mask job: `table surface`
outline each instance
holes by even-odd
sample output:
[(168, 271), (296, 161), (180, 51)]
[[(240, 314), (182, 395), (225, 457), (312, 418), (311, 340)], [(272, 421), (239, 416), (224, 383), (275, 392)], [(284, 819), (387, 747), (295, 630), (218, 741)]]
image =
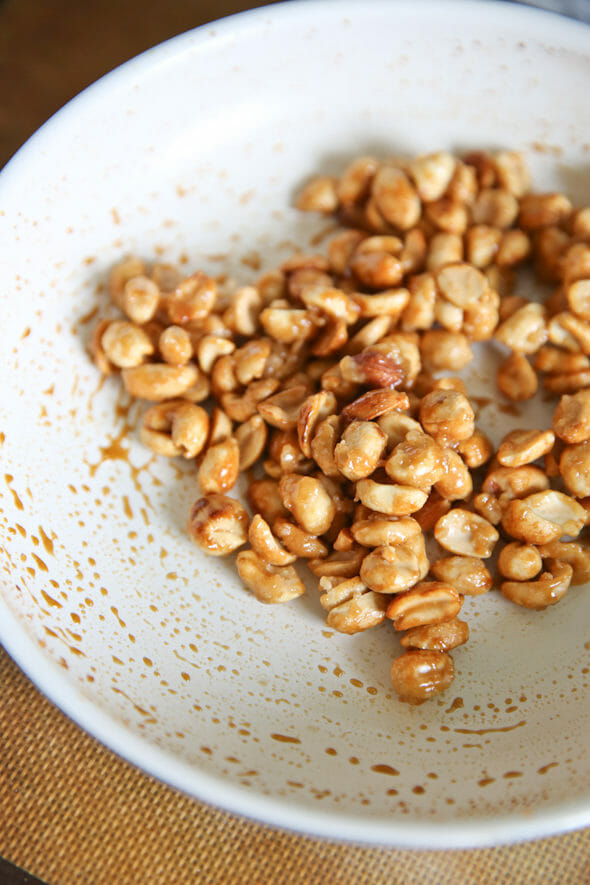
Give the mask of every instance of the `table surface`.
[[(306, 838), (255, 824), (196, 802), (143, 774), (94, 741), (43, 698), (3, 651), (0, 650), (0, 854), (52, 885), (82, 882), (94, 885), (184, 882), (209, 883), (355, 883), (371, 885), (413, 882), (460, 885), (495, 883), (590, 883), (590, 829), (532, 843), (476, 851), (418, 852), (353, 846)], [(0, 0), (0, 168), (32, 132), (66, 101), (105, 72), (152, 45), (206, 21), (259, 4), (208, 0), (99, 0), (87, 5), (74, 0)], [(28, 881), (9, 877), (0, 860), (0, 882)]]

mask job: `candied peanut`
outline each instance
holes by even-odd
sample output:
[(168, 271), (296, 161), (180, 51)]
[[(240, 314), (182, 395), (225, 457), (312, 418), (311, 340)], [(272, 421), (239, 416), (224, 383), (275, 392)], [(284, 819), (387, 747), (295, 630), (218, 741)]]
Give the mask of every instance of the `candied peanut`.
[(170, 263), (156, 262), (152, 266), (149, 276), (152, 281), (156, 283), (161, 293), (171, 293), (182, 281), (183, 277), (177, 268)]
[(333, 477), (340, 477), (340, 472), (334, 458), (334, 451), (340, 437), (340, 430), (341, 420), (339, 416), (335, 415), (331, 415), (320, 422), (314, 435), (311, 441), (311, 455), (325, 475)]
[(582, 390), (570, 396), (566, 394), (562, 396), (553, 416), (553, 429), (557, 437), (571, 444), (583, 442), (590, 439), (590, 391)]
[(459, 234), (443, 232), (441, 231), (432, 236), (428, 244), (428, 250), (426, 264), (427, 271), (434, 271), (447, 265), (462, 261), (463, 257), (463, 239)]
[(259, 316), (262, 325), (266, 333), (272, 338), (282, 343), (288, 344), (309, 339), (315, 334), (317, 328), (312, 315), (307, 309), (291, 308), (273, 301), (270, 306), (266, 307)]
[(414, 538), (421, 533), (420, 525), (411, 517), (404, 517), (397, 519), (388, 519), (375, 514), (363, 519), (356, 520), (351, 527), (351, 533), (357, 543), (369, 547), (393, 546), (410, 542)]
[(446, 370), (458, 371), (465, 367), (473, 358), (473, 353), (468, 339), (464, 334), (450, 332), (446, 330), (433, 329), (425, 332), (422, 338), (420, 348), (423, 362), (431, 369), (435, 371)]
[(473, 556), (484, 559), (490, 557), (499, 535), (493, 526), (480, 516), (476, 514), (461, 508), (454, 508), (438, 520), (434, 528), (434, 535), (439, 544), (449, 552), (464, 556)]
[(210, 494), (198, 499), (192, 506), (188, 522), (187, 530), (190, 538), (200, 547), (212, 555), (227, 555), (246, 543), (249, 521), (248, 515), (242, 506), (237, 500), (221, 494)]
[(284, 507), (280, 496), (277, 482), (269, 478), (264, 478), (251, 481), (247, 490), (247, 496), (248, 502), (252, 510), (256, 513), (260, 513), (267, 523), (272, 526), (276, 533), (276, 520), (289, 516), (288, 511)]
[(222, 406), (231, 419), (240, 422), (246, 421), (256, 413), (258, 405), (272, 395), (280, 385), (278, 379), (269, 377), (260, 379), (249, 384), (244, 393), (239, 394), (232, 392), (222, 393), (220, 398)]
[(498, 568), (501, 575), (506, 578), (513, 581), (525, 581), (532, 580), (541, 572), (543, 564), (542, 558), (538, 548), (533, 545), (516, 542), (510, 542), (503, 547), (498, 558)]
[(494, 453), (494, 449), (492, 444), (488, 437), (482, 432), (476, 429), (471, 437), (459, 443), (457, 450), (467, 467), (474, 469), (481, 467), (491, 459)]
[(436, 296), (436, 288), (434, 278), (431, 274), (424, 273), (411, 277), (408, 283), (409, 300), (401, 316), (401, 327), (403, 331), (427, 330), (431, 328), (434, 322), (434, 308)]
[(354, 481), (370, 476), (379, 464), (386, 445), (387, 438), (378, 425), (371, 421), (355, 420), (345, 429), (341, 439), (335, 447), (334, 452), (334, 461), (339, 470), (347, 479)]
[(223, 410), (216, 406), (212, 411), (210, 420), (208, 444), (213, 445), (227, 438), (232, 435), (233, 425), (232, 421)]
[[(231, 302), (223, 314), (223, 320), (227, 327), (234, 333), (245, 336), (251, 336), (255, 334), (258, 328), (258, 318), (263, 305), (263, 299), (257, 288), (253, 286), (245, 286), (237, 289), (232, 298)], [(281, 292), (276, 295), (280, 297)]]
[(378, 168), (372, 181), (371, 193), (379, 212), (385, 220), (399, 230), (407, 230), (415, 225), (421, 214), (421, 204), (417, 193), (405, 173), (401, 170), (390, 165), (382, 164)]
[(456, 452), (448, 448), (443, 450), (442, 473), (441, 477), (435, 484), (435, 490), (441, 497), (449, 501), (467, 499), (473, 490), (473, 484), (470, 472), (462, 457)]
[(548, 335), (551, 342), (574, 353), (581, 351), (585, 355), (590, 354), (590, 323), (568, 311), (563, 311), (553, 316), (548, 323)]
[(476, 170), (465, 162), (457, 161), (454, 173), (447, 189), (446, 193), (453, 198), (468, 205), (472, 205), (477, 193), (478, 185), (476, 174)]
[(386, 388), (376, 390), (369, 391), (352, 401), (342, 410), (341, 415), (345, 420), (358, 419), (364, 421), (370, 421), (393, 410), (408, 409), (409, 405), (408, 394)]
[(113, 321), (108, 324), (102, 333), (100, 340), (102, 351), (110, 363), (119, 368), (137, 367), (144, 363), (145, 358), (154, 352), (154, 347), (149, 337), (143, 329), (133, 323), (125, 321)]
[(146, 266), (142, 259), (135, 256), (129, 256), (118, 263), (111, 269), (108, 281), (108, 287), (110, 296), (114, 304), (123, 309), (123, 296), (126, 283), (131, 279), (144, 276), (146, 272)]
[(416, 554), (407, 543), (393, 546), (389, 545), (375, 548), (365, 555), (360, 566), (360, 577), (370, 589), (383, 594), (393, 594), (403, 592), (417, 583), (420, 579), (420, 565)]
[(590, 439), (582, 442), (565, 447), (559, 460), (559, 469), (567, 489), (579, 499), (590, 495)]
[(496, 380), (498, 388), (505, 396), (514, 401), (524, 401), (532, 398), (536, 394), (538, 386), (537, 375), (529, 362), (522, 353), (518, 352), (509, 355), (500, 366), (498, 370)]
[(515, 352), (526, 354), (531, 354), (538, 350), (547, 341), (548, 333), (545, 317), (547, 313), (542, 305), (535, 303), (530, 303), (516, 311), (495, 330), (495, 338)]
[(500, 267), (505, 266), (512, 266), (523, 262), (529, 255), (531, 251), (531, 241), (524, 231), (517, 229), (513, 229), (504, 232), (500, 241), (495, 261)]
[(252, 549), (239, 552), (236, 561), (238, 572), (243, 582), (259, 601), (268, 604), (284, 603), (301, 596), (305, 593), (305, 587), (293, 566), (275, 566), (263, 560)]
[(248, 533), (248, 539), (253, 550), (260, 558), (272, 565), (279, 566), (283, 566), (291, 564), (296, 561), (297, 556), (284, 548), (273, 534), (270, 527), (260, 514), (256, 514), (251, 521)]
[(578, 542), (572, 541), (561, 542), (555, 541), (548, 544), (542, 545), (537, 549), (543, 559), (554, 559), (568, 564), (572, 567), (573, 571), (571, 582), (574, 585), (586, 584), (590, 579), (590, 550), (584, 545)]
[[(324, 593), (320, 599), (322, 606), (328, 610), (326, 621), (327, 625), (338, 631), (349, 635), (364, 631), (383, 622), (387, 605), (387, 597), (369, 590), (357, 576), (340, 582), (329, 591)], [(327, 579), (321, 577), (320, 586)]]
[(504, 437), (497, 451), (497, 460), (503, 466), (517, 468), (528, 464), (540, 458), (552, 449), (555, 441), (555, 434), (549, 430), (513, 430)]
[(488, 287), (486, 278), (478, 269), (467, 263), (458, 263), (445, 266), (436, 273), (436, 282), (439, 290), (446, 300), (457, 307), (463, 309), (478, 302)]
[(186, 394), (189, 389), (198, 382), (200, 375), (198, 368), (191, 363), (184, 366), (173, 366), (162, 363), (152, 363), (123, 369), (121, 375), (125, 388), (131, 396), (138, 398), (156, 402), (175, 398)]
[(378, 167), (378, 162), (373, 157), (363, 156), (355, 159), (347, 166), (336, 185), (337, 195), (340, 203), (345, 204), (356, 203), (366, 198), (370, 190), (371, 182)]
[(218, 292), (215, 281), (202, 272), (198, 271), (182, 281), (166, 298), (165, 305), (167, 313), (172, 323), (176, 325), (183, 325), (188, 322), (203, 319), (211, 312), (215, 304)]
[(549, 480), (542, 470), (533, 466), (528, 465), (518, 468), (496, 467), (489, 472), (482, 485), (482, 492), (474, 498), (474, 506), (477, 512), (494, 524), (498, 524), (501, 520), (504, 509), (512, 499), (543, 491), (549, 488)]
[(545, 562), (546, 569), (536, 581), (508, 581), (502, 583), (500, 588), (503, 595), (512, 602), (524, 607), (537, 610), (541, 610), (560, 601), (570, 586), (573, 572), (572, 566), (559, 560), (549, 559)]
[(415, 705), (420, 704), (434, 695), (438, 694), (448, 688), (454, 678), (454, 666), (451, 656), (446, 653), (437, 651), (417, 649), (410, 649), (392, 661), (391, 676), (393, 686), (401, 701)]
[(472, 596), (484, 594), (491, 589), (493, 582), (491, 573), (479, 557), (458, 555), (453, 555), (438, 559), (431, 564), (431, 572), (438, 580), (443, 581), (453, 586), (459, 594)]
[(296, 199), (295, 205), (299, 210), (304, 211), (320, 212), (324, 214), (330, 214), (338, 207), (338, 198), (336, 190), (336, 181), (332, 178), (324, 176), (314, 178), (309, 182), (305, 186)]
[(427, 493), (414, 487), (400, 484), (389, 484), (379, 483), (369, 478), (359, 480), (356, 484), (356, 490), (355, 499), (361, 501), (364, 505), (377, 512), (393, 516), (407, 516), (421, 509), (426, 501)]
[(584, 526), (586, 515), (584, 509), (575, 499), (555, 490), (547, 490), (530, 495), (523, 499), (516, 498), (508, 502), (502, 516), (502, 526), (509, 535), (530, 544), (543, 544), (560, 539), (564, 536), (576, 537)]
[(499, 184), (515, 196), (520, 199), (529, 190), (531, 182), (530, 175), (525, 159), (521, 153), (513, 151), (502, 151), (494, 154), (493, 161)]
[(420, 421), (425, 431), (431, 435), (438, 444), (444, 446), (470, 438), (474, 431), (474, 413), (468, 399), (462, 394), (453, 390), (434, 390), (423, 398), (420, 404), (419, 415)]
[(313, 558), (308, 560), (307, 564), (310, 570), (318, 577), (325, 577), (350, 578), (358, 574), (364, 557), (366, 553), (365, 549), (360, 547), (356, 547), (346, 551), (337, 551), (328, 555), (318, 559)]
[(483, 188), (479, 193), (472, 207), (472, 218), (475, 224), (484, 224), (503, 229), (511, 227), (518, 215), (519, 209), (519, 203), (513, 194), (503, 188)]
[(267, 426), (263, 419), (258, 415), (253, 415), (251, 418), (237, 427), (235, 433), (235, 437), (239, 450), (239, 469), (242, 471), (249, 469), (261, 456), (266, 444), (267, 438)]
[(456, 333), (460, 332), (463, 326), (464, 320), (464, 311), (460, 308), (452, 304), (442, 297), (437, 296), (434, 307), (435, 320), (448, 331)]
[(117, 295), (119, 305), (128, 318), (135, 323), (141, 325), (153, 319), (160, 303), (160, 288), (155, 282), (145, 275), (140, 275), (127, 279), (121, 293)]
[(206, 443), (209, 431), (209, 418), (207, 412), (198, 405), (180, 400), (156, 404), (149, 409), (144, 415), (141, 430), (141, 440), (150, 448), (159, 453), (169, 455), (182, 455), (186, 458), (192, 458), (200, 454)]
[(438, 581), (422, 581), (409, 590), (395, 596), (387, 607), (386, 616), (393, 621), (395, 630), (401, 631), (423, 626), (442, 623), (455, 617), (462, 605), (462, 599), (455, 589), (449, 584)]
[(405, 413), (393, 410), (381, 416), (376, 420), (379, 426), (387, 436), (387, 442), (390, 449), (405, 439), (406, 435), (410, 432), (415, 431), (422, 432), (421, 424)]
[(300, 558), (307, 559), (322, 559), (328, 555), (328, 550), (325, 544), (319, 538), (306, 532), (300, 527), (280, 515), (274, 522), (273, 526), (273, 530), (286, 549)]
[(308, 394), (308, 389), (302, 385), (296, 385), (266, 398), (257, 404), (257, 410), (267, 423), (280, 429), (296, 429), (300, 410)]
[(590, 387), (590, 369), (577, 371), (566, 373), (561, 373), (546, 377), (542, 380), (547, 391), (558, 396), (569, 393), (576, 393), (583, 389)]
[(403, 264), (399, 258), (387, 252), (359, 252), (352, 256), (349, 265), (350, 269), (361, 285), (367, 288), (381, 290), (399, 285), (403, 279), (404, 273)]
[(299, 442), (302, 451), (308, 458), (312, 458), (312, 442), (317, 429), (324, 419), (336, 412), (337, 408), (337, 400), (333, 393), (326, 391), (322, 391), (306, 398), (300, 408), (297, 423), (297, 430)]
[(469, 629), (467, 623), (456, 618), (445, 621), (411, 628), (400, 638), (401, 646), (407, 649), (421, 649), (442, 652), (446, 652), (467, 642), (469, 635)]
[(482, 341), (489, 340), (493, 335), (499, 323), (499, 307), (500, 299), (498, 293), (492, 289), (488, 289), (483, 294), (479, 302), (465, 308), (462, 331), (471, 341)]
[(350, 295), (339, 289), (323, 285), (308, 285), (302, 290), (301, 298), (306, 307), (313, 308), (330, 317), (342, 321), (347, 325), (352, 325), (358, 320), (360, 313), (360, 308)]
[(501, 229), (487, 225), (480, 224), (471, 226), (466, 232), (465, 238), (466, 242), (466, 256), (469, 263), (479, 268), (485, 268), (494, 262), (502, 235)]
[(420, 199), (426, 202), (431, 202), (437, 200), (443, 196), (452, 179), (457, 163), (457, 159), (447, 152), (442, 151), (417, 157), (409, 164), (409, 173), (414, 182)]
[(572, 211), (572, 205), (570, 201), (565, 195), (557, 193), (550, 194), (524, 194), (520, 201), (519, 226), (526, 230), (532, 230), (551, 225), (557, 225), (567, 220)]
[(442, 450), (429, 435), (419, 431), (414, 431), (407, 434), (404, 440), (396, 445), (385, 464), (385, 469), (387, 473), (394, 481), (403, 485), (415, 486), (425, 491), (429, 492), (432, 485), (442, 478), (444, 467), (444, 454)]
[(571, 311), (579, 317), (585, 320), (590, 320), (590, 279), (580, 279), (569, 285), (567, 289), (567, 300)]
[[(528, 299), (520, 295), (513, 294), (502, 297), (501, 303), (499, 309), (499, 318), (501, 322), (507, 319), (515, 313), (519, 309), (528, 305), (529, 303)], [(544, 345), (538, 353), (541, 353), (545, 347)], [(537, 360), (538, 354), (535, 357)]]
[(427, 244), (426, 237), (423, 231), (418, 228), (414, 228), (405, 233), (403, 246), (399, 256), (402, 263), (404, 274), (415, 274), (423, 270), (425, 262), (427, 250)]
[(193, 354), (193, 347), (189, 333), (182, 327), (173, 325), (168, 327), (162, 331), (158, 341), (158, 348), (162, 357), (166, 363), (176, 366), (185, 365), (191, 358)]
[(435, 226), (439, 230), (446, 232), (460, 235), (464, 233), (469, 223), (469, 214), (467, 208), (463, 204), (447, 196), (426, 205), (424, 209), (425, 218)]
[(366, 294), (355, 292), (351, 295), (354, 301), (360, 309), (360, 314), (362, 318), (368, 318), (386, 316), (390, 318), (391, 322), (396, 322), (399, 318), (406, 307), (410, 297), (409, 292), (405, 287), (388, 289), (374, 294)]
[(293, 515), (300, 526), (308, 533), (314, 535), (320, 535), (328, 530), (334, 518), (337, 509), (321, 481), (315, 478), (293, 474), (287, 474), (282, 477), (279, 483), (279, 492), (283, 504)]
[(239, 473), (239, 467), (240, 453), (237, 441), (232, 436), (208, 448), (197, 472), (197, 478), (202, 490), (205, 494), (216, 493), (222, 493), (232, 488), (236, 483)]
[[(296, 434), (292, 430), (286, 431), (276, 431), (272, 433), (269, 451), (278, 479), (284, 473), (307, 473), (313, 468), (313, 464), (307, 459), (301, 451)], [(265, 470), (270, 474), (269, 461), (264, 461)]]

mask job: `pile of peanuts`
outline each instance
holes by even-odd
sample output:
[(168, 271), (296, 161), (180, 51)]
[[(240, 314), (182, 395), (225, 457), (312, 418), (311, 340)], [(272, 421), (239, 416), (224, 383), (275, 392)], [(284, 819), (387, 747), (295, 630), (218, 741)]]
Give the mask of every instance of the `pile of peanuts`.
[[(111, 270), (108, 291), (120, 315), (99, 321), (90, 348), (102, 373), (118, 373), (130, 397), (150, 402), (141, 420), (140, 439), (157, 454), (194, 460), (201, 493), (187, 520), (190, 539), (213, 556), (237, 552), (237, 569), (244, 584), (263, 603), (283, 603), (302, 595), (306, 589), (295, 564), (304, 563), (319, 582), (320, 601), (332, 629), (351, 635), (391, 620), (404, 649), (391, 663), (391, 680), (400, 699), (415, 705), (447, 688), (455, 676), (450, 651), (468, 640), (469, 626), (458, 617), (465, 596), (481, 595), (497, 584), (504, 597), (525, 608), (542, 609), (559, 601), (570, 585), (590, 580), (590, 554), (578, 537), (590, 521), (590, 208), (575, 209), (565, 195), (532, 193), (526, 163), (519, 153), (453, 155), (444, 151), (408, 160), (359, 157), (338, 178), (318, 177), (309, 182), (296, 201), (299, 209), (336, 217), (338, 223), (323, 254), (295, 254), (255, 283), (228, 291), (200, 270), (185, 278), (173, 266), (127, 258)], [(503, 358), (496, 377), (500, 395), (516, 403), (534, 397), (540, 383), (556, 402), (552, 427), (509, 432), (496, 449), (475, 423), (475, 411), (458, 373), (473, 359), (473, 342), (490, 341)], [(527, 265), (550, 293), (543, 305), (516, 293), (517, 268)], [(238, 498), (227, 495), (243, 475), (250, 514)]]

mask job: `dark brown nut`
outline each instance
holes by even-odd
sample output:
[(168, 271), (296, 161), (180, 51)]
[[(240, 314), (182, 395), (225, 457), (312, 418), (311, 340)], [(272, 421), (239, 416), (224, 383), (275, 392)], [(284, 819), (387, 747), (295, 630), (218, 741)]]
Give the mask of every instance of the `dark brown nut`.
[(461, 508), (454, 508), (438, 520), (434, 528), (435, 538), (442, 547), (452, 553), (464, 556), (472, 556), (485, 559), (491, 556), (495, 545), (499, 538), (499, 534), (488, 521), (476, 514)]
[(385, 388), (386, 389), (371, 390), (357, 398), (342, 409), (341, 416), (346, 420), (359, 419), (363, 421), (370, 421), (393, 410), (405, 410), (409, 408), (409, 399), (406, 393)]
[(324, 176), (314, 178), (308, 182), (298, 196), (295, 203), (297, 209), (301, 211), (306, 211), (319, 212), (325, 214), (331, 214), (338, 208), (338, 198), (336, 190), (336, 181), (332, 178)]
[(300, 526), (311, 535), (321, 535), (330, 528), (336, 512), (335, 506), (325, 487), (318, 478), (288, 474), (281, 478), (279, 485), (279, 492), (283, 504), (293, 515)]
[(239, 470), (240, 450), (237, 442), (234, 437), (230, 437), (208, 448), (197, 472), (197, 479), (204, 494), (227, 492), (234, 486), (238, 478)]
[(414, 487), (405, 485), (380, 483), (369, 478), (360, 480), (356, 483), (355, 500), (359, 500), (371, 510), (393, 516), (407, 516), (421, 509), (425, 504), (427, 497), (427, 493)]
[(267, 522), (257, 513), (251, 521), (248, 533), (248, 539), (253, 550), (260, 558), (272, 565), (279, 566), (283, 566), (291, 564), (296, 561), (297, 556), (284, 548), (273, 534), (271, 529)]
[(392, 546), (408, 543), (414, 538), (421, 534), (421, 528), (414, 518), (408, 516), (397, 519), (389, 519), (375, 514), (366, 518), (355, 521), (351, 527), (351, 533), (357, 543), (369, 547)]
[(516, 542), (511, 542), (503, 547), (498, 558), (498, 570), (503, 577), (513, 581), (528, 581), (533, 579), (541, 572), (543, 561), (538, 548), (533, 545), (523, 544)]
[(414, 513), (413, 517), (419, 524), (424, 533), (431, 531), (440, 517), (449, 511), (451, 506), (449, 501), (441, 496), (436, 490), (433, 490), (420, 510)]
[(479, 430), (475, 430), (473, 435), (469, 438), (459, 443), (457, 451), (469, 469), (476, 469), (487, 463), (492, 457), (494, 453), (494, 449), (493, 445), (487, 436)]
[(555, 434), (549, 430), (515, 430), (510, 432), (504, 437), (497, 451), (497, 460), (503, 466), (517, 468), (528, 464), (540, 458), (552, 449), (555, 441)]
[(436, 274), (436, 281), (439, 290), (446, 300), (457, 307), (464, 309), (479, 302), (488, 287), (487, 279), (478, 269), (467, 263), (459, 263), (444, 266)]
[(514, 538), (530, 544), (544, 544), (559, 540), (565, 536), (576, 537), (584, 526), (586, 515), (584, 508), (573, 498), (555, 490), (548, 490), (530, 495), (523, 499), (514, 499), (507, 504), (502, 517), (502, 525), (506, 532)]
[(165, 299), (165, 307), (170, 321), (176, 325), (184, 325), (189, 322), (203, 319), (210, 313), (215, 305), (218, 293), (215, 281), (202, 272), (199, 271), (182, 281)]
[(462, 598), (451, 585), (438, 581), (422, 581), (409, 590), (395, 596), (388, 606), (386, 616), (393, 621), (395, 630), (401, 631), (428, 625), (437, 624), (450, 620), (456, 616), (462, 607)]
[(253, 512), (261, 514), (268, 524), (272, 526), (276, 533), (276, 520), (282, 517), (288, 517), (288, 512), (283, 505), (279, 492), (278, 482), (268, 478), (263, 478), (251, 482), (248, 487), (247, 492), (247, 496), (248, 502)]
[(318, 560), (327, 557), (328, 553), (328, 549), (324, 543), (317, 537), (306, 532), (300, 527), (280, 515), (274, 522), (273, 527), (273, 531), (288, 551), (303, 559), (313, 559)]
[(519, 203), (512, 193), (502, 188), (485, 188), (480, 191), (472, 207), (472, 219), (477, 224), (484, 224), (494, 226), (502, 229), (511, 227), (518, 215)]
[(348, 480), (355, 481), (370, 476), (378, 466), (386, 446), (386, 436), (375, 422), (363, 420), (355, 420), (346, 427), (340, 441), (334, 448), (334, 460), (339, 470)]
[(236, 500), (221, 494), (211, 494), (198, 499), (192, 506), (187, 527), (189, 537), (200, 547), (208, 553), (216, 556), (229, 554), (246, 543), (249, 523), (249, 517), (240, 503)]
[(573, 572), (572, 566), (558, 560), (548, 559), (545, 563), (546, 569), (536, 581), (515, 582), (511, 581), (501, 583), (501, 591), (504, 596), (511, 601), (526, 608), (540, 610), (557, 603), (562, 599), (570, 586)]
[(412, 649), (405, 652), (393, 661), (391, 669), (391, 677), (393, 686), (400, 700), (415, 705), (420, 704), (429, 698), (447, 689), (454, 678), (454, 666), (451, 656), (442, 652), (418, 649)]
[(514, 401), (525, 401), (535, 396), (538, 386), (538, 381), (536, 373), (524, 355), (520, 353), (511, 353), (499, 368), (497, 374), (497, 385), (499, 389), (505, 396)]
[(400, 362), (385, 352), (369, 347), (352, 356), (346, 356), (340, 361), (339, 366), (343, 378), (347, 381), (372, 387), (381, 388), (392, 388), (398, 386), (403, 379), (404, 375)]
[(430, 434), (439, 445), (446, 446), (470, 438), (474, 432), (474, 413), (468, 399), (462, 394), (452, 390), (435, 390), (425, 396), (421, 401), (419, 413), (420, 421), (426, 432)]
[(400, 643), (404, 649), (421, 649), (442, 652), (447, 652), (467, 642), (469, 635), (469, 629), (467, 623), (456, 618), (439, 623), (415, 627), (409, 630), (401, 637)]
[(383, 594), (391, 594), (403, 592), (417, 583), (420, 579), (420, 565), (416, 554), (409, 544), (401, 544), (394, 546), (387, 546), (377, 547), (364, 556), (360, 569), (360, 577), (370, 589)]
[(243, 582), (259, 601), (268, 604), (277, 604), (286, 602), (301, 596), (305, 593), (305, 587), (293, 566), (274, 566), (260, 558), (253, 550), (247, 550), (239, 553), (236, 560), (238, 572)]
[(419, 431), (415, 431), (407, 434), (404, 440), (397, 445), (384, 465), (387, 473), (394, 481), (403, 485), (414, 486), (425, 491), (429, 492), (432, 485), (439, 481), (443, 475), (445, 462), (444, 452), (429, 435)]
[(577, 444), (565, 447), (559, 460), (559, 467), (561, 475), (568, 490), (579, 499), (590, 495), (590, 440), (586, 440)]
[(586, 584), (590, 579), (590, 551), (587, 546), (575, 541), (567, 541), (565, 542), (555, 541), (545, 545), (541, 545), (538, 549), (539, 553), (544, 560), (548, 558), (564, 562), (572, 566), (573, 572), (571, 580), (572, 585)]
[(434, 329), (425, 332), (422, 338), (420, 349), (423, 363), (432, 371), (439, 371), (443, 370), (458, 371), (464, 368), (473, 358), (473, 353), (469, 341), (463, 333), (455, 333), (439, 329)]
[(441, 558), (431, 564), (432, 574), (439, 580), (450, 584), (462, 595), (476, 596), (487, 592), (491, 589), (493, 582), (492, 576), (482, 559), (476, 557), (455, 555)]
[(399, 230), (408, 230), (414, 226), (419, 219), (421, 212), (421, 201), (410, 181), (403, 171), (393, 166), (382, 164), (378, 168), (372, 181), (371, 191), (376, 207), (385, 220)]
[(122, 369), (121, 376), (125, 387), (129, 394), (134, 397), (154, 402), (159, 402), (182, 396), (199, 380), (200, 374), (198, 368), (192, 364), (177, 367), (162, 363), (153, 363)]
[(572, 204), (565, 195), (558, 193), (549, 194), (525, 194), (520, 201), (519, 226), (525, 230), (532, 230), (543, 227), (560, 224), (568, 218), (572, 211)]
[(571, 395), (563, 395), (555, 411), (553, 419), (553, 429), (556, 435), (567, 443), (576, 444), (590, 439), (590, 391), (583, 390)]

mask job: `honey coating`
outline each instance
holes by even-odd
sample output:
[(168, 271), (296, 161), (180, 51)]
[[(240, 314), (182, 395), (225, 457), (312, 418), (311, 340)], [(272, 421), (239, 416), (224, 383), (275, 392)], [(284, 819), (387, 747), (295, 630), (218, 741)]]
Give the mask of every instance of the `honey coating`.
[[(524, 157), (512, 151), (455, 156), (441, 151), (409, 159), (356, 158), (340, 175), (312, 178), (297, 199), (297, 208), (336, 218), (325, 254), (298, 252), (250, 286), (236, 286), (232, 298), (202, 269), (188, 275), (131, 257), (113, 268), (108, 289), (121, 317), (98, 322), (90, 350), (101, 373), (118, 376), (132, 400), (150, 403), (142, 419), (142, 440), (157, 455), (193, 461), (201, 492), (188, 517), (188, 537), (213, 556), (238, 551), (237, 568), (244, 584), (261, 603), (284, 603), (306, 592), (297, 569), (306, 564), (319, 583), (329, 629), (352, 635), (391, 621), (405, 649), (390, 670), (394, 688), (401, 700), (415, 705), (447, 689), (456, 674), (449, 650), (465, 644), (470, 628), (457, 618), (464, 596), (485, 594), (492, 586), (492, 572), (483, 562), (498, 553), (503, 597), (533, 610), (553, 605), (590, 571), (583, 537), (588, 520), (590, 427), (586, 394), (590, 386), (590, 255), (582, 213), (564, 194), (534, 194)], [(461, 370), (472, 359), (472, 343), (488, 341), (504, 351), (495, 395), (517, 402), (531, 398), (539, 387), (558, 399), (551, 428), (521, 428), (506, 435), (496, 450), (476, 424), (479, 404), (460, 379), (436, 374)], [(562, 287), (543, 305), (514, 293), (515, 269), (526, 264)], [(244, 478), (249, 512), (230, 494)], [(435, 540), (443, 551), (431, 563), (424, 540)], [(112, 440), (110, 458), (125, 457), (119, 440)]]

